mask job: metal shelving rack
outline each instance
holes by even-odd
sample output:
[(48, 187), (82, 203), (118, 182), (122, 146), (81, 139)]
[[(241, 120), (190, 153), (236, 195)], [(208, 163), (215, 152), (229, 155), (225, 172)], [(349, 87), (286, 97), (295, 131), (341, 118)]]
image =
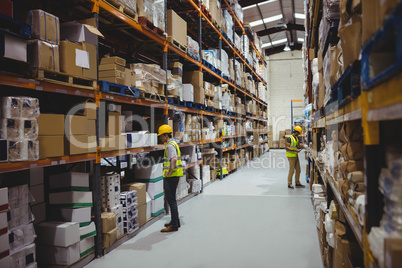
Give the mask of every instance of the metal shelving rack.
[[(100, 181), (101, 168), (100, 163), (102, 158), (117, 157), (139, 153), (159, 151), (164, 149), (163, 145), (148, 147), (109, 151), (101, 151), (99, 137), (99, 119), (100, 101), (106, 101), (137, 106), (163, 108), (165, 116), (171, 110), (195, 114), (201, 117), (206, 116), (223, 119), (238, 120), (252, 119), (268, 124), (268, 119), (257, 116), (240, 115), (236, 116), (230, 116), (223, 113), (215, 113), (172, 105), (167, 103), (156, 103), (148, 100), (102, 92), (98, 90), (92, 90), (68, 86), (3, 74), (0, 74), (0, 86), (7, 86), (41, 92), (45, 92), (80, 97), (84, 100), (90, 99), (97, 104), (97, 149), (96, 153), (49, 158), (32, 161), (5, 163), (0, 163), (0, 173), (10, 172), (38, 167), (46, 167), (83, 162), (90, 162), (93, 170), (93, 209), (97, 232), (95, 253), (86, 256), (71, 267), (79, 267), (88, 263), (95, 257), (99, 257), (109, 252), (118, 245), (132, 237), (150, 224), (159, 219), (158, 217), (154, 218), (133, 234), (124, 236), (111, 249), (102, 249), (102, 241)], [(225, 79), (210, 69), (181, 51), (159, 36), (144, 28), (132, 18), (121, 12), (115, 7), (104, 0), (82, 0), (92, 6), (91, 11), (87, 15), (95, 18), (98, 25), (100, 10), (105, 11), (131, 28), (161, 46), (163, 53), (163, 69), (167, 70), (168, 52), (173, 52), (182, 59), (194, 65), (200, 70), (212, 76), (222, 84), (227, 84), (233, 89), (234, 93), (243, 96), (245, 100), (253, 100), (264, 109), (267, 109), (267, 104), (246, 90)], [(199, 38), (200, 53), (202, 49), (202, 24), (207, 23), (219, 36), (219, 48), (222, 49), (222, 42), (233, 52), (234, 60), (238, 59), (252, 74), (256, 80), (267, 86), (266, 82), (259, 76), (234, 47), (213, 24), (201, 10), (201, 4), (191, 0), (187, 1), (199, 14), (197, 33)], [(196, 142), (179, 144), (180, 147), (211, 144), (213, 143), (222, 144), (224, 139), (244, 137), (239, 134), (231, 137), (222, 137), (212, 140), (203, 140)], [(221, 161), (223, 152), (252, 147), (253, 143), (219, 150), (219, 154)], [(226, 0), (223, 0), (233, 17), (236, 26), (245, 31), (243, 24), (237, 18)], [(264, 60), (250, 40), (250, 45), (257, 53), (260, 63), (266, 65)], [(202, 165), (202, 161), (191, 163), (186, 168), (196, 165)], [(165, 13), (167, 8), (167, 0), (165, 0)], [(181, 202), (188, 199), (184, 198)], [(97, 57), (99, 63), (99, 54)], [(190, 194), (190, 198), (194, 195)]]

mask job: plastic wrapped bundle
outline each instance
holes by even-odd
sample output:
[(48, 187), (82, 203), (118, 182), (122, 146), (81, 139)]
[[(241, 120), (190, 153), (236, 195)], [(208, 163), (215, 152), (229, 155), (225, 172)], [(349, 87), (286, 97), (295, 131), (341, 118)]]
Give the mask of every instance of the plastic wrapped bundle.
[(168, 89), (168, 95), (175, 97), (179, 97), (181, 100), (183, 90), (182, 79), (180, 78), (174, 78), (172, 75), (170, 71), (168, 71), (168, 86), (167, 91)]
[[(241, 46), (244, 54), (247, 59), (250, 55), (252, 57), (249, 52), (250, 52), (249, 49), (250, 45), (248, 36), (246, 35), (242, 35), (241, 40)], [(250, 65), (253, 62), (249, 60)]]
[(11, 96), (7, 97), (2, 97), (2, 118), (13, 118), (15, 119), (20, 118), (36, 119), (39, 115), (39, 100), (35, 98), (25, 97), (20, 97)]
[(215, 58), (216, 60), (216, 55), (214, 50), (204, 50), (204, 60), (210, 64), (214, 66), (216, 65)]
[(153, 4), (154, 10), (153, 9), (154, 14), (154, 26), (159, 28), (166, 32), (165, 23), (164, 1), (165, 0), (156, 0), (158, 1), (154, 1), (154, 6)]
[(221, 63), (222, 65), (221, 70), (223, 74), (224, 75), (229, 76), (229, 58), (227, 54), (224, 50), (221, 50)]
[(18, 141), (8, 141), (9, 145), (8, 152), (9, 152), (8, 157), (9, 161), (13, 162), (14, 161), (24, 161), (28, 160), (28, 141), (26, 140), (20, 140)]
[(235, 13), (235, 14), (240, 21), (243, 22), (243, 10), (241, 6), (237, 2), (236, 0), (231, 6)]
[(137, 1), (135, 0), (116, 0), (127, 9), (132, 12), (132, 13), (137, 14)]
[(237, 47), (239, 49), (240, 53), (243, 53), (243, 51), (241, 39), (239, 35), (235, 33), (235, 47)]
[(328, 20), (324, 19), (322, 19), (319, 26), (319, 44), (321, 49), (323, 49), (325, 45), (326, 40), (328, 35), (328, 32), (330, 28), (330, 23)]
[(1, 130), (0, 135), (2, 139), (14, 140), (26, 139), (30, 140), (37, 139), (38, 135), (38, 127), (36, 119), (6, 119), (1, 119)]
[(187, 36), (188, 49), (187, 50), (188, 55), (197, 61), (200, 61), (199, 49), (199, 45), (198, 42), (194, 41), (191, 37)]
[(242, 64), (237, 61), (235, 61), (235, 70), (236, 80), (236, 84), (241, 85), (242, 73)]
[(224, 18), (226, 22), (227, 33), (226, 31), (226, 33), (230, 41), (231, 40), (233, 43), (233, 33), (234, 22), (232, 17), (228, 11), (226, 9), (224, 12)]
[(151, 64), (131, 64), (131, 68), (137, 76), (137, 78), (141, 79), (145, 82), (157, 82), (161, 84), (166, 84), (166, 71), (162, 69), (159, 65)]
[(149, 21), (154, 24), (155, 23), (153, 19), (154, 17), (154, 1), (152, 0), (142, 0), (142, 11), (138, 10), (139, 13), (143, 16)]
[(37, 140), (28, 140), (27, 143), (27, 156), (29, 161), (39, 160), (39, 141)]
[(323, 17), (329, 20), (339, 19), (340, 17), (340, 7), (339, 9), (340, 1), (338, 0), (325, 0), (323, 4)]

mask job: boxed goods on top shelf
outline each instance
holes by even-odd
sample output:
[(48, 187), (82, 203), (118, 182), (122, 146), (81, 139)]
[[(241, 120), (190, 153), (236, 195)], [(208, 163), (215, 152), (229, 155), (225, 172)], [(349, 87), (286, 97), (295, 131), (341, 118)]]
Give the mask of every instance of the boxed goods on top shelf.
[(162, 69), (159, 65), (153, 64), (130, 64), (130, 68), (134, 71), (135, 75), (135, 87), (147, 93), (156, 94), (164, 96), (164, 86), (166, 83), (166, 71)]
[(238, 4), (237, 0), (234, 0), (230, 5), (236, 16), (239, 20), (242, 24), (243, 22), (243, 10), (239, 3)]
[(218, 58), (215, 50), (203, 50), (203, 59), (208, 63), (212, 65), (215, 69), (220, 70), (221, 70), (221, 60)]
[(156, 27), (161, 29), (165, 32), (166, 32), (165, 25), (165, 23), (164, 0), (137, 0), (137, 12), (139, 17), (143, 17), (145, 18)]
[[(184, 20), (179, 16), (177, 14), (174, 10), (169, 9), (167, 13), (167, 27), (168, 41), (172, 43), (176, 46), (182, 46), (186, 48), (187, 48), (188, 44), (187, 43), (187, 22)], [(160, 12), (164, 13), (164, 9), (158, 12)], [(161, 1), (162, 3), (165, 1)]]
[(198, 42), (194, 41), (190, 36), (187, 36), (187, 54), (194, 59), (199, 62), (200, 61), (199, 46)]
[(125, 8), (127, 9), (134, 14), (137, 14), (137, 0), (115, 0), (119, 3)]
[(224, 19), (226, 22), (226, 32), (227, 36), (232, 43), (234, 43), (234, 35), (233, 37), (234, 31), (234, 22), (232, 17), (228, 11), (226, 10), (224, 10)]

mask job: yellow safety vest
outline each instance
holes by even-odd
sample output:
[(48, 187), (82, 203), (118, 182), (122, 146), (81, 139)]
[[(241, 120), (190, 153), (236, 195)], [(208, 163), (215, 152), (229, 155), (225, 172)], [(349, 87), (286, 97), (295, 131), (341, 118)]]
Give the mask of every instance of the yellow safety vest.
[(165, 159), (164, 164), (163, 177), (167, 178), (166, 177), (168, 176), (164, 175), (169, 171), (170, 167), (170, 159), (168, 159), (168, 157), (167, 148), (169, 144), (173, 145), (176, 148), (177, 152), (178, 159), (176, 163), (176, 168), (174, 168), (173, 173), (169, 176), (168, 177), (182, 177), (183, 175), (183, 170), (181, 158), (181, 153), (178, 145), (174, 140), (170, 140), (166, 145), (164, 153), (164, 157)]
[[(290, 136), (291, 140), (290, 147), (292, 149), (297, 149), (299, 141), (298, 138), (297, 138), (292, 135)], [(297, 157), (298, 155), (299, 154), (295, 151), (288, 151), (287, 149), (286, 154), (286, 156), (289, 157)]]

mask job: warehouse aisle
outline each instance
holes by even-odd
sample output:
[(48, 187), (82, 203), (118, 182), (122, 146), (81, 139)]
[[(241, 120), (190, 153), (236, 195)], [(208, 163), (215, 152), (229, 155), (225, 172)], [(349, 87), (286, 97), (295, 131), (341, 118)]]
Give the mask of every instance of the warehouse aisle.
[[(271, 150), (271, 152), (251, 162), (249, 167), (245, 167), (221, 181), (217, 181), (206, 187), (203, 194), (199, 195), (180, 205), (179, 209), (182, 226), (178, 232), (166, 234), (160, 232), (164, 223), (169, 221), (170, 216), (165, 217), (107, 255), (90, 263), (87, 267), (136, 267), (147, 268), (164, 267), (187, 268), (224, 268), (228, 267), (279, 268), (321, 268), (322, 264), (314, 217), (309, 188), (291, 190), (287, 188), (287, 177), (288, 165), (284, 150)], [(305, 167), (304, 152), (300, 156), (302, 163), (302, 175), (305, 174)], [(305, 183), (304, 175), (300, 182)]]

